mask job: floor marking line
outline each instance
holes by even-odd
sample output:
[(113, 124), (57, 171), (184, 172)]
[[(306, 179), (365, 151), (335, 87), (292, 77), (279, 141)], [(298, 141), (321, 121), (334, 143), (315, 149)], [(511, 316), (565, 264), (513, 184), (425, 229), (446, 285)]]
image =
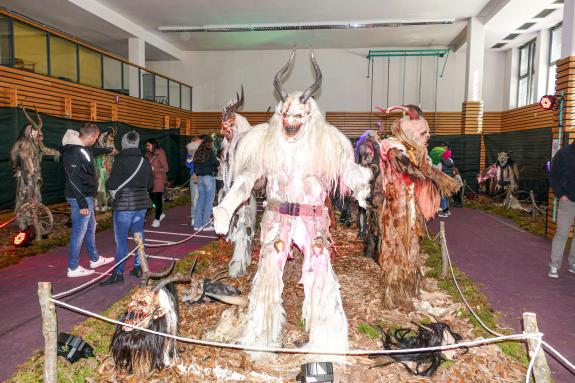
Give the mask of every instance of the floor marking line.
[(185, 236), (189, 236), (190, 234), (181, 233), (169, 232), (160, 231), (154, 230), (144, 230), (145, 233), (154, 233), (161, 234), (174, 235)]
[(527, 232), (515, 226), (497, 218), (490, 214), (481, 211), (479, 212), (501, 223), (502, 224), (512, 228), (517, 231), (522, 232), (520, 233), (524, 233)]

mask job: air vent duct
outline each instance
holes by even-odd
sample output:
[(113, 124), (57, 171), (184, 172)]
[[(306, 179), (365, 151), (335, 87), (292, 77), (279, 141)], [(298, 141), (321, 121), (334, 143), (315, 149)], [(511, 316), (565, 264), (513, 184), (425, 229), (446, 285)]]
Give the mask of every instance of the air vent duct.
[(493, 44), (492, 49), (496, 49), (504, 47), (507, 44), (505, 43), (498, 43), (494, 45)]
[(502, 40), (512, 40), (519, 36), (519, 34), (513, 33), (512, 33), (508, 35)]
[(518, 28), (516, 29), (521, 30), (526, 30), (530, 28), (534, 25), (536, 24), (532, 22), (528, 23), (525, 23), (521, 26)]
[(548, 16), (550, 14), (556, 10), (554, 9), (545, 9), (535, 16), (535, 18), (544, 18)]

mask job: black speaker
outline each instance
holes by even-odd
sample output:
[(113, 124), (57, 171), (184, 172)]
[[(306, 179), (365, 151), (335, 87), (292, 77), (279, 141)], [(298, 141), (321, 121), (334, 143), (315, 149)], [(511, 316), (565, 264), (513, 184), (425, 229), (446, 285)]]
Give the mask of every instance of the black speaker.
[(57, 354), (64, 357), (67, 360), (72, 363), (77, 361), (83, 357), (94, 357), (93, 347), (83, 341), (81, 337), (72, 335), (67, 333), (59, 333), (58, 337)]
[(296, 381), (304, 383), (307, 382), (333, 382), (334, 380), (333, 364), (330, 362), (311, 362), (313, 363), (308, 363), (301, 366), (301, 372), (296, 376)]

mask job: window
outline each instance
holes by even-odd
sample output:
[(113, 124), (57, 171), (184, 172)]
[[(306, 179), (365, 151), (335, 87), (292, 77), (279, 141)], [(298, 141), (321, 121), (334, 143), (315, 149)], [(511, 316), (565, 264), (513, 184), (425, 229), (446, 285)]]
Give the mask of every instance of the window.
[(50, 39), (50, 75), (57, 78), (69, 81), (78, 82), (77, 63), (77, 45), (74, 43), (65, 39), (52, 35), (48, 38)]
[(158, 75), (155, 75), (155, 96), (154, 101), (158, 103), (164, 104), (168, 105), (168, 80), (165, 78)]
[(48, 71), (47, 36), (46, 32), (19, 22), (13, 21), (14, 64), (15, 68), (47, 75)]
[(154, 101), (155, 90), (154, 89), (155, 85), (154, 78), (154, 74), (148, 72), (140, 68), (140, 87), (141, 93), (140, 98), (147, 100)]
[(562, 31), (562, 25), (561, 23), (550, 29), (550, 43), (548, 68), (547, 89), (547, 94), (555, 94), (555, 89), (556, 65), (558, 59), (561, 58)]
[(534, 64), (535, 44), (535, 40), (533, 40), (519, 48), (519, 65), (518, 82), (517, 103), (517, 107), (524, 106), (533, 103), (534, 91)]
[(138, 98), (140, 93), (139, 88), (139, 78), (138, 80), (139, 72), (139, 68), (129, 64), (123, 63), (123, 94)]
[(181, 108), (184, 109), (188, 110), (192, 110), (191, 99), (191, 88), (187, 86), (183, 85), (181, 87)]
[(0, 65), (4, 65), (7, 66), (11, 65), (12, 60), (11, 43), (11, 19), (0, 15)]
[(180, 105), (180, 84), (176, 82), (172, 81), (169, 81), (169, 102), (170, 106), (178, 107), (179, 109)]
[(103, 55), (103, 88), (109, 90), (120, 93), (123, 93), (122, 80), (122, 63), (115, 59)]
[(80, 46), (79, 47), (79, 82), (86, 85), (102, 88), (102, 55), (90, 49)]

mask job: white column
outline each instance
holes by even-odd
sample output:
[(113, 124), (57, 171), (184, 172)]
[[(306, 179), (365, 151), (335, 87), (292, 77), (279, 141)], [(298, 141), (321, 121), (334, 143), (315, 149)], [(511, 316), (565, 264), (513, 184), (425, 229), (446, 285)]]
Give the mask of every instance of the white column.
[[(145, 57), (145, 40), (138, 38), (129, 38), (128, 42), (129, 46), (129, 61), (134, 64), (144, 67), (146, 66)], [(129, 72), (129, 92), (130, 96), (136, 97), (140, 97), (139, 86), (139, 70), (135, 67), (130, 67)]]
[(465, 90), (465, 101), (482, 101), (482, 84), (484, 60), (485, 31), (485, 27), (477, 17), (472, 17), (468, 20), (467, 31), (466, 73)]
[[(543, 29), (538, 32), (536, 40), (536, 48), (534, 60), (534, 68), (535, 72), (534, 83), (534, 102), (538, 102), (546, 93), (547, 86), (549, 54), (549, 42), (550, 34), (549, 29)], [(553, 76), (552, 82), (555, 81)]]
[(575, 16), (575, 0), (564, 0), (563, 15), (562, 37), (562, 41), (561, 58), (563, 58), (571, 56), (575, 56), (575, 26), (574, 22)]

